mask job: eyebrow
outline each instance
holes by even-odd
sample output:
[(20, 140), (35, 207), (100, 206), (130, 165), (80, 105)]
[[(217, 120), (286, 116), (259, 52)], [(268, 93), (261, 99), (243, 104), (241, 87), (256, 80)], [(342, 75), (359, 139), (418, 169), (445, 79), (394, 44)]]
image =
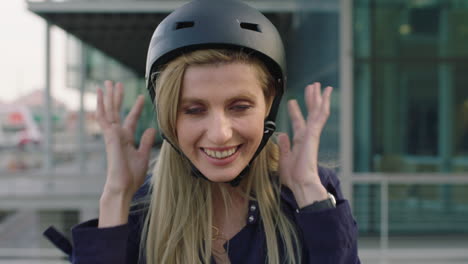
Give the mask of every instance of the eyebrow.
[[(243, 100), (250, 101), (254, 101), (254, 100), (256, 96), (252, 93), (249, 90), (248, 92), (244, 92), (240, 94), (235, 95), (227, 99), (227, 101), (231, 102), (234, 101)], [(183, 97), (180, 102), (181, 104), (194, 103), (200, 103), (202, 104), (207, 102), (207, 100), (197, 97)]]

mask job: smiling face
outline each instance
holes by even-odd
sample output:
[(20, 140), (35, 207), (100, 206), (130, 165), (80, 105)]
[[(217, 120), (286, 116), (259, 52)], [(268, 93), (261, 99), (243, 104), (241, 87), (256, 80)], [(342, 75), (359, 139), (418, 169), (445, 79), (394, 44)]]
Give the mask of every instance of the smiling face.
[(264, 120), (267, 114), (267, 105), (262, 87), (258, 79), (258, 70), (253, 66), (245, 63), (235, 62), (229, 64), (189, 66), (184, 75), (177, 116), (176, 128), (179, 145), (181, 149), (194, 165), (210, 180), (214, 182), (226, 182), (235, 178), (248, 164), (258, 147), (263, 136)]

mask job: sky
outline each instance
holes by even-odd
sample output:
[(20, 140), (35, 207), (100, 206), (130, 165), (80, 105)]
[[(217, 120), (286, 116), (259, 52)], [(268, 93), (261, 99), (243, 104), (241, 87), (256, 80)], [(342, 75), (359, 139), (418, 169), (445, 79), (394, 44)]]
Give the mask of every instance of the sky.
[[(9, 0), (0, 2), (1, 15), (0, 20), (0, 102), (7, 103), (13, 101), (18, 97), (29, 93), (38, 89), (44, 89), (45, 85), (45, 45), (46, 23), (42, 18), (27, 10), (26, 0)], [(65, 82), (65, 56), (66, 32), (54, 27), (52, 31), (51, 49), (52, 59), (52, 80), (51, 90), (54, 98), (65, 103), (69, 109), (74, 110), (79, 109), (79, 95), (77, 91), (66, 87)], [(95, 101), (93, 94), (85, 96), (85, 108), (89, 110), (94, 109)]]

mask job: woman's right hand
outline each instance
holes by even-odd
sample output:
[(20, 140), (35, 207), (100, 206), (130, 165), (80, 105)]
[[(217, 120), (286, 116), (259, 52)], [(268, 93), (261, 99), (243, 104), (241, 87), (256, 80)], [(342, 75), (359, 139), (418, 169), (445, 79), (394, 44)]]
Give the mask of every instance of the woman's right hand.
[(137, 99), (130, 112), (122, 124), (120, 118), (120, 111), (123, 99), (123, 86), (120, 82), (114, 85), (112, 81), (105, 81), (106, 96), (104, 96), (101, 89), (97, 89), (97, 120), (104, 137), (107, 156), (107, 176), (100, 202), (100, 206), (99, 227), (104, 227), (113, 226), (126, 223), (127, 221), (131, 199), (138, 189), (144, 182), (148, 167), (150, 153), (156, 134), (156, 130), (152, 128), (146, 129), (142, 136), (139, 148), (135, 148), (134, 140), (134, 136), (138, 120), (142, 111), (144, 103), (144, 98), (141, 94)]

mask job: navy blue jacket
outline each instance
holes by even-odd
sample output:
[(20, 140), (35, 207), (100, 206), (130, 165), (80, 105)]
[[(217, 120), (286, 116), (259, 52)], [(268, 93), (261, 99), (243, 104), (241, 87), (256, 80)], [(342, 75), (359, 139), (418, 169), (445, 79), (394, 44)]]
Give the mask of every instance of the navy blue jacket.
[[(320, 211), (312, 210), (307, 206), (299, 210), (292, 192), (286, 188), (282, 188), (282, 207), (285, 213), (293, 222), (297, 226), (303, 254), (301, 263), (320, 264), (360, 264), (357, 252), (357, 227), (352, 215), (348, 202), (344, 199), (340, 189), (338, 178), (333, 171), (320, 168), (319, 173), (322, 183), (337, 199), (337, 207), (333, 209), (325, 209)], [(139, 244), (142, 225), (146, 210), (140, 210), (130, 213), (128, 224), (107, 228), (97, 228), (98, 220), (91, 220), (80, 224), (72, 228), (73, 246), (52, 228), (47, 230), (45, 234), (54, 244), (68, 254), (71, 262), (75, 264), (138, 264)], [(257, 202), (251, 201), (249, 205), (249, 212), (247, 218), (247, 225), (225, 245), (231, 264), (266, 263), (267, 256), (265, 234), (262, 227)]]

